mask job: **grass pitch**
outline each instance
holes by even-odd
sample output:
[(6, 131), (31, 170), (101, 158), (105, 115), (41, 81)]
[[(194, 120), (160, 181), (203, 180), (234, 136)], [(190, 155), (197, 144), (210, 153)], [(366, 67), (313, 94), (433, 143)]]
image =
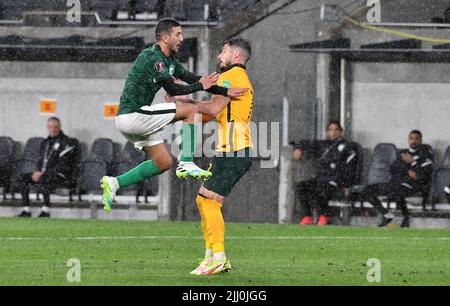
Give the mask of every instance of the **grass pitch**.
[[(334, 227), (301, 227), (293, 225), (258, 224), (239, 224), (227, 223), (226, 228), (226, 244), (227, 254), (233, 266), (230, 274), (204, 277), (188, 275), (203, 255), (203, 244), (198, 223), (186, 222), (143, 222), (121, 221), (12, 219), (0, 219), (0, 285), (209, 285), (375, 285), (450, 285), (450, 230), (429, 230)], [(368, 258), (378, 258), (381, 263), (381, 283), (368, 283), (366, 276), (369, 269), (366, 265)], [(66, 264), (70, 258), (79, 258), (81, 265), (81, 283), (69, 283), (66, 276), (69, 269)]]

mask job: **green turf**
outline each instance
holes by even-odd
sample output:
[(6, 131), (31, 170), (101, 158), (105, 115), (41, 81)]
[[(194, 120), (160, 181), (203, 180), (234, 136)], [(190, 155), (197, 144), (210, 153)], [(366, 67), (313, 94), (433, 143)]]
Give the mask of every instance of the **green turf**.
[[(381, 285), (450, 285), (450, 230), (416, 230), (338, 227), (302, 227), (291, 225), (251, 224), (227, 224), (226, 241), (227, 254), (233, 265), (231, 274), (205, 277), (188, 275), (204, 252), (198, 223), (184, 222), (149, 222), (78, 220), (0, 219), (0, 285), (71, 285), (66, 278), (67, 270), (66, 263), (69, 258), (78, 258), (81, 263), (81, 285), (374, 285), (366, 280), (366, 275), (369, 269), (366, 265), (368, 258), (378, 258), (381, 262)], [(76, 237), (104, 237), (83, 240)], [(125, 237), (122, 239), (111, 239), (107, 237)]]

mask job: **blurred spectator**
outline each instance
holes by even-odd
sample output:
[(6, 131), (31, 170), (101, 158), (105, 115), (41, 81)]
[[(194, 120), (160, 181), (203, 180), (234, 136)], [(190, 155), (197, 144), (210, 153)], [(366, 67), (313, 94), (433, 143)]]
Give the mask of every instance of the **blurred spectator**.
[(332, 199), (338, 192), (343, 191), (352, 185), (352, 171), (357, 168), (353, 165), (357, 160), (357, 152), (355, 152), (347, 140), (342, 137), (343, 130), (339, 122), (335, 121), (331, 121), (326, 128), (327, 140), (302, 140), (298, 143), (294, 143), (295, 148), (293, 154), (293, 160), (300, 160), (304, 151), (311, 151), (318, 160), (318, 164), (316, 174), (314, 178), (299, 183), (297, 187), (298, 196), (303, 213), (303, 217), (299, 223), (305, 225), (314, 224), (311, 208), (311, 204), (314, 199), (317, 203), (319, 216), (318, 225), (326, 225), (328, 222), (328, 201)]
[(430, 147), (422, 144), (422, 134), (419, 130), (414, 130), (409, 133), (408, 141), (409, 143), (409, 148), (401, 151), (399, 157), (391, 166), (390, 171), (392, 176), (388, 184), (374, 184), (366, 186), (362, 192), (362, 199), (369, 202), (384, 216), (380, 226), (386, 226), (392, 221), (393, 216), (387, 209), (383, 207), (377, 196), (386, 195), (389, 202), (396, 202), (400, 208), (404, 217), (401, 226), (409, 228), (410, 218), (405, 199), (406, 197), (422, 191), (431, 181), (431, 177), (433, 169), (432, 151)]
[(43, 202), (42, 211), (39, 217), (50, 217), (49, 209), (50, 205), (50, 194), (52, 190), (63, 182), (68, 181), (71, 177), (76, 151), (76, 147), (71, 138), (65, 135), (61, 129), (61, 123), (59, 119), (55, 117), (50, 117), (47, 122), (48, 136), (42, 143), (40, 149), (40, 155), (38, 163), (38, 170), (33, 173), (22, 174), (17, 180), (19, 185), (24, 209), (17, 217), (31, 217), (29, 196), (30, 190), (30, 185), (37, 185), (39, 191), (43, 196)]

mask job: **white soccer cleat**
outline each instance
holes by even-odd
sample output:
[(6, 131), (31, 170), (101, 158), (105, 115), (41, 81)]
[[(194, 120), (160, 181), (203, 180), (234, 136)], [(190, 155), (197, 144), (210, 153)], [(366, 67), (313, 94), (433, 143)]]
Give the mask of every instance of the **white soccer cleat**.
[(191, 275), (202, 275), (202, 272), (212, 263), (213, 259), (212, 255), (211, 257), (207, 257), (202, 260), (199, 265), (196, 269), (190, 272)]
[(194, 162), (184, 162), (180, 161), (177, 167), (176, 172), (176, 176), (179, 178), (186, 178), (189, 176), (199, 179), (209, 179), (212, 175), (213, 174), (208, 170), (201, 169), (201, 168), (197, 166)]
[(225, 260), (215, 261), (213, 260), (208, 266), (204, 268), (200, 274), (201, 275), (211, 275), (222, 274), (230, 272), (231, 268), (231, 264), (227, 259), (223, 259)]

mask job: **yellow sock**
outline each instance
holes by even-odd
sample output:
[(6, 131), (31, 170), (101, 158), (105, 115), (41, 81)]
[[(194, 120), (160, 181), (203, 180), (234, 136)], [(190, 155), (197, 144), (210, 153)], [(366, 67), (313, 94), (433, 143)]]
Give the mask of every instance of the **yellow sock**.
[(209, 236), (206, 229), (206, 220), (205, 215), (202, 208), (203, 204), (206, 199), (203, 197), (199, 195), (197, 195), (196, 201), (199, 211), (201, 219), (201, 227), (205, 243), (205, 248), (208, 249), (212, 249), (212, 244), (209, 240)]
[(223, 216), (221, 210), (222, 205), (218, 202), (208, 199), (204, 198), (201, 205), (205, 219), (206, 220), (205, 225), (206, 231), (214, 253), (225, 252), (224, 243), (225, 226)]

